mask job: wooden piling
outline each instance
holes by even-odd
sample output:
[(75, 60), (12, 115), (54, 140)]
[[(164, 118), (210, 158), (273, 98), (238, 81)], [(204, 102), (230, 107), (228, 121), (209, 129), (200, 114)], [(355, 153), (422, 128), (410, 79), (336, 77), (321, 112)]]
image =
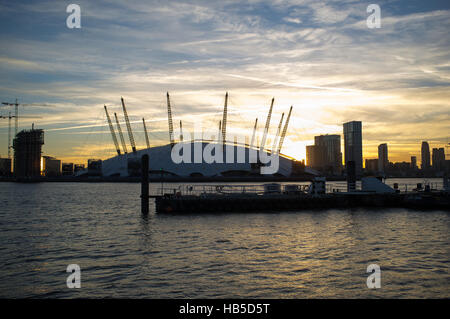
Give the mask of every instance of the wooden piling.
[(142, 214), (147, 215), (149, 212), (149, 157), (146, 153), (142, 156), (141, 163), (142, 174), (141, 183), (141, 210)]
[(356, 189), (356, 170), (355, 161), (348, 161), (346, 166), (347, 174), (347, 192), (354, 192)]

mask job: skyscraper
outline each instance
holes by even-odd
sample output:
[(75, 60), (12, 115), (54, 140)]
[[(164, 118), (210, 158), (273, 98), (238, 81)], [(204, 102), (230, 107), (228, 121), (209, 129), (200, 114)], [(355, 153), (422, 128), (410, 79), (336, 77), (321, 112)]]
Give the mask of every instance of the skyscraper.
[(417, 168), (417, 157), (415, 156), (411, 156), (411, 168), (414, 170), (418, 169)]
[(422, 170), (426, 170), (430, 168), (430, 153), (429, 146), (428, 142), (424, 141), (422, 142), (421, 151), (421, 168)]
[(345, 162), (346, 169), (348, 161), (355, 161), (355, 168), (356, 176), (362, 176), (362, 121), (352, 121), (343, 124), (344, 136)]
[(386, 143), (382, 144), (381, 143), (378, 147), (378, 171), (381, 172), (385, 172), (386, 168), (387, 168), (389, 163), (388, 158), (388, 148)]
[(444, 148), (433, 148), (432, 153), (432, 164), (433, 170), (438, 171), (443, 171), (445, 166), (445, 155)]

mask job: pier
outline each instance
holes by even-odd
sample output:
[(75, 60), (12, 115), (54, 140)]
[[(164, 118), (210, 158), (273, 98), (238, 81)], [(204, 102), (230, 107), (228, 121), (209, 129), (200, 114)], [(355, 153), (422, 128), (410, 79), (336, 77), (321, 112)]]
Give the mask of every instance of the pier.
[(404, 208), (424, 210), (441, 210), (450, 211), (450, 193), (448, 189), (440, 190), (431, 190), (430, 188), (418, 189), (403, 193), (388, 186), (375, 178), (363, 179), (363, 189), (344, 192), (337, 191), (330, 193), (325, 193), (325, 179), (316, 178), (309, 186), (303, 185), (287, 185), (283, 187), (279, 184), (275, 183), (260, 185), (204, 185), (186, 186), (178, 189), (174, 189), (170, 192), (162, 189), (160, 194), (150, 196), (155, 199), (156, 213), (205, 213), (238, 212), (285, 211), (319, 210), (330, 209), (365, 208), (373, 209), (396, 208)]

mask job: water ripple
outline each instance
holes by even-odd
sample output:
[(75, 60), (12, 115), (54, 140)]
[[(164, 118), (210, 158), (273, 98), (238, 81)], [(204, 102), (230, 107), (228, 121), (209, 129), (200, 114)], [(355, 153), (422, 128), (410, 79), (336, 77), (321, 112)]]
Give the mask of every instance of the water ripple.
[[(142, 217), (139, 210), (139, 184), (82, 184), (76, 183), (16, 184), (0, 183), (0, 201), (3, 205), (0, 214), (0, 297), (21, 298), (104, 298), (117, 297), (152, 298), (428, 298), (450, 298), (450, 278), (449, 274), (450, 252), (450, 215), (446, 211), (424, 212), (394, 209), (380, 211), (348, 210), (308, 211), (270, 214), (270, 213), (169, 216), (157, 215), (153, 212), (147, 217)], [(82, 289), (73, 290), (66, 288), (66, 266), (74, 263), (79, 264), (82, 272)], [(366, 288), (367, 266), (373, 263), (379, 264), (382, 270), (382, 289), (370, 290)], [(20, 202), (13, 198), (24, 198)]]

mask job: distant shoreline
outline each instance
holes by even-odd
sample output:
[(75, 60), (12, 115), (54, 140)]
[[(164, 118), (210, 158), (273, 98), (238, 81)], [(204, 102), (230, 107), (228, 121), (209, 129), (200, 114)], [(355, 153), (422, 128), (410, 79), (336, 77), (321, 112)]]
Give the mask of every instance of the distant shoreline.
[[(221, 177), (175, 177), (158, 177), (149, 178), (149, 183), (159, 183), (163, 182), (168, 183), (200, 183), (223, 182), (307, 182), (312, 180), (312, 176), (274, 177), (249, 176)], [(88, 177), (60, 176), (58, 177), (44, 177), (26, 178), (4, 177), (0, 177), (0, 182), (30, 183), (59, 182), (88, 183), (141, 183), (141, 177)], [(441, 177), (430, 176), (412, 177), (404, 177), (390, 176), (386, 178), (416, 179), (421, 178), (425, 179), (434, 178), (443, 178)], [(346, 177), (327, 177), (326, 181), (346, 181)]]
[[(149, 183), (159, 183), (163, 182), (172, 183), (198, 183), (205, 182), (203, 183), (216, 182), (304, 182), (311, 181), (311, 177), (307, 176), (287, 177), (250, 177), (245, 177), (163, 177), (149, 178)], [(48, 177), (26, 178), (16, 178), (12, 177), (6, 178), (0, 178), (0, 182), (32, 183), (51, 182), (63, 182), (86, 183), (141, 183), (141, 177), (74, 177), (70, 176), (66, 177), (62, 176), (60, 177)], [(340, 180), (344, 181), (346, 179), (332, 179), (335, 180)]]

